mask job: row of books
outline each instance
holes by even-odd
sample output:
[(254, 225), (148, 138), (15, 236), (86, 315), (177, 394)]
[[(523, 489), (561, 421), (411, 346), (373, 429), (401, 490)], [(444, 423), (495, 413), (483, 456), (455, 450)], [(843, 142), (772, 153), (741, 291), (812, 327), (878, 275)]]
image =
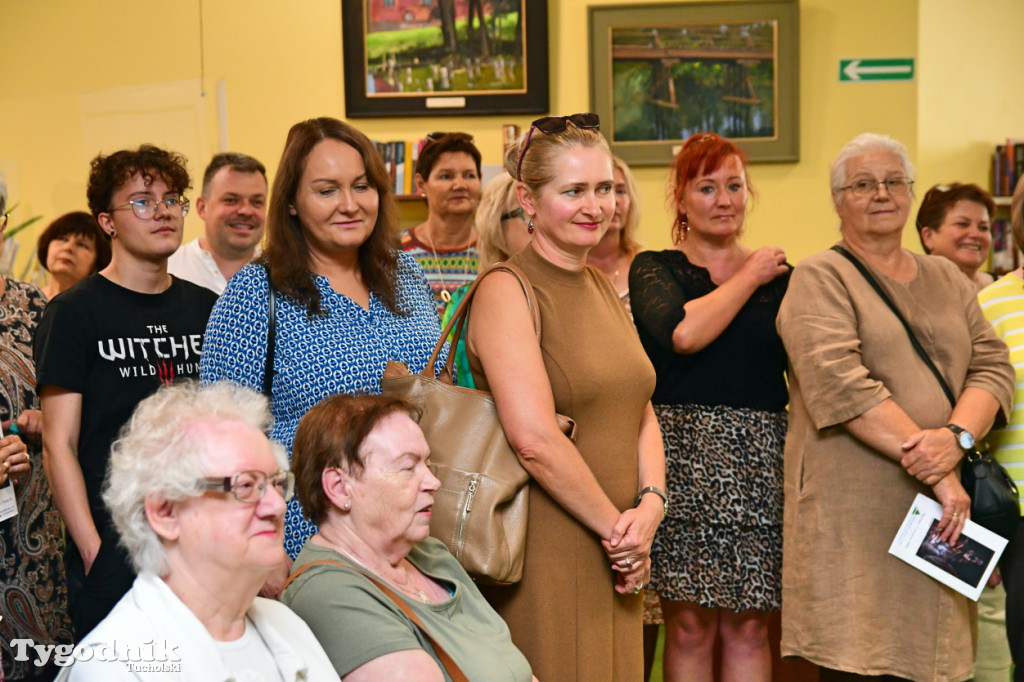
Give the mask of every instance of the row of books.
[(416, 164), (420, 150), (423, 146), (424, 139), (409, 142), (401, 141), (374, 142), (381, 156), (390, 175), (393, 191), (397, 194), (413, 194), (415, 190), (414, 181)]
[(992, 158), (992, 185), (994, 196), (1011, 196), (1018, 181), (1024, 174), (1024, 138), (1008, 138), (1005, 145), (997, 145)]

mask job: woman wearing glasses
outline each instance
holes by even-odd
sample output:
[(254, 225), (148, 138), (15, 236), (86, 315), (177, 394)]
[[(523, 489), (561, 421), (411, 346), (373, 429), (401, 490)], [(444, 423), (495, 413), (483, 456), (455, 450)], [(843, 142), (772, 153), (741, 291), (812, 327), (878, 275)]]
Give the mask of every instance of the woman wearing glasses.
[(995, 281), (991, 273), (980, 271), (988, 259), (992, 239), (991, 228), (991, 217), (996, 209), (990, 194), (977, 185), (954, 183), (948, 186), (935, 185), (926, 193), (918, 210), (916, 225), (925, 253), (946, 257), (956, 263), (963, 273), (974, 282), (978, 291)]
[[(904, 146), (888, 136), (865, 133), (844, 146), (831, 166), (832, 199), (840, 220), (840, 244), (854, 261), (833, 249), (803, 260), (794, 271), (776, 323), (790, 362), (790, 420), (786, 438), (782, 634), (782, 656), (800, 656), (821, 666), (822, 681), (886, 675), (909, 680), (961, 680), (973, 677), (972, 607), (968, 599), (887, 552), (917, 493), (936, 498), (942, 504), (941, 539), (953, 543), (969, 517), (970, 499), (960, 484), (957, 466), (973, 439), (980, 441), (996, 421), (1005, 422), (1012, 402), (1015, 376), (1006, 349), (980, 311), (974, 286), (949, 260), (914, 254), (900, 246), (912, 202), (912, 169)], [(953, 392), (955, 407), (914, 347), (901, 322), (853, 262), (863, 265), (895, 305)]]
[(428, 209), (428, 220), (404, 233), (401, 238), (401, 248), (414, 257), (423, 269), (432, 290), (439, 314), (443, 314), (455, 290), (475, 279), (479, 269), (478, 235), (474, 226), (475, 213), (481, 198), (481, 155), (471, 136), (463, 133), (434, 132), (428, 135), (417, 159), (415, 180), (416, 192), (425, 197)]
[(115, 651), (120, 660), (100, 655), (74, 663), (59, 679), (77, 681), (111, 681), (148, 679), (146, 665), (156, 679), (222, 680), (273, 679), (289, 682), (338, 679), (326, 655), (307, 625), (283, 604), (256, 596), (260, 588), (285, 557), (282, 544), (285, 503), (291, 496), (294, 482), (283, 447), (266, 439), (270, 416), (265, 397), (226, 381), (200, 389), (194, 381), (162, 389), (139, 404), (127, 428), (112, 446), (109, 479), (103, 494), (121, 539), (139, 573), (130, 590), (98, 627), (77, 642), (80, 647)]
[[(467, 356), (478, 386), (492, 392), (505, 433), (532, 478), (523, 581), (516, 585), (482, 590), (509, 625), (514, 643), (523, 651), (539, 679), (640, 681), (643, 675), (640, 592), (649, 579), (651, 541), (664, 513), (664, 457), (658, 425), (649, 401), (656, 377), (611, 281), (585, 263), (589, 250), (601, 240), (614, 211), (612, 159), (594, 113), (537, 119), (523, 138), (506, 152), (505, 169), (517, 178), (517, 194), (534, 241), (509, 260), (527, 274), (539, 302), (543, 338), (539, 343), (521, 286), (512, 274), (496, 273), (482, 282), (471, 312)], [(556, 412), (574, 418), (580, 430), (576, 446), (561, 433), (556, 422)]]
[(93, 159), (87, 190), (90, 209), (111, 245), (112, 256), (109, 265), (48, 303), (35, 337), (34, 351), (43, 417), (43, 461), (55, 502), (65, 522), (69, 539), (66, 556), (69, 604), (76, 637), (81, 637), (105, 616), (131, 584), (134, 573), (117, 540), (117, 534), (100, 494), (112, 442), (139, 402), (162, 386), (187, 377), (197, 377), (207, 319), (216, 297), (211, 291), (168, 275), (167, 259), (181, 244), (184, 219), (189, 205), (184, 193), (190, 184), (184, 157), (146, 144), (135, 150), (124, 150)]
[(634, 317), (642, 344), (655, 367), (658, 380), (653, 399), (665, 443), (671, 511), (657, 533), (652, 553), (652, 587), (660, 596), (666, 627), (664, 665), (666, 680), (711, 680), (716, 640), (722, 640), (722, 679), (767, 680), (772, 675), (766, 615), (780, 608), (782, 553), (782, 462), (786, 423), (786, 355), (773, 323), (790, 277), (783, 250), (776, 247), (748, 248), (741, 243), (750, 191), (745, 154), (735, 144), (712, 133), (702, 133), (686, 139), (673, 165), (671, 191), (677, 207), (672, 234), (674, 248), (638, 254), (629, 275)]
[[(372, 142), (351, 125), (329, 117), (298, 122), (290, 130), (274, 183), (267, 219), (267, 244), (260, 262), (243, 267), (231, 280), (211, 314), (201, 364), (203, 382), (228, 379), (254, 389), (269, 389), (274, 417), (272, 437), (290, 449), (299, 419), (324, 397), (338, 393), (380, 393), (379, 381), (389, 360), (403, 361), (415, 372), (423, 370), (441, 333), (436, 310), (422, 272), (412, 257), (398, 250), (395, 207), (389, 176)], [(290, 504), (286, 521), (285, 548), (293, 559), (316, 528), (303, 518), (297, 500)], [(270, 288), (275, 294), (275, 339), (268, 347)], [(268, 593), (283, 584), (288, 566), (282, 566), (276, 584), (268, 586)], [(267, 373), (268, 356), (273, 362)]]

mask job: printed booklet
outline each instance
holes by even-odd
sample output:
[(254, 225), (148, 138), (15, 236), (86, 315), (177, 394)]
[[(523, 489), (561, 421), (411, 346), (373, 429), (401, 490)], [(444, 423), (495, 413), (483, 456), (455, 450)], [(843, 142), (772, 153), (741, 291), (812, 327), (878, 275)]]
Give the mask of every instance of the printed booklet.
[(936, 529), (942, 515), (942, 507), (938, 502), (923, 495), (918, 494), (897, 534), (888, 552), (913, 566), (942, 583), (977, 601), (1007, 544), (1007, 540), (969, 520), (956, 542), (952, 545), (939, 540), (940, 532)]

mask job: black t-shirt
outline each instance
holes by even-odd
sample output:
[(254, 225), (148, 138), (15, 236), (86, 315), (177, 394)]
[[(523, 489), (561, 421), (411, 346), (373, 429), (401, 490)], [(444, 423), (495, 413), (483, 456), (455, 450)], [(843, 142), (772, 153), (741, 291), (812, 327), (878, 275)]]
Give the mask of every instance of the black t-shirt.
[(201, 349), (206, 324), (217, 295), (209, 290), (173, 277), (171, 287), (159, 294), (144, 294), (122, 287), (95, 273), (49, 302), (35, 334), (34, 353), (37, 370), (37, 391), (51, 385), (82, 394), (82, 411), (78, 454), (92, 511), (98, 530), (110, 521), (100, 495), (112, 443), (138, 403), (162, 386), (185, 377), (198, 378)]
[(674, 351), (672, 340), (673, 331), (685, 316), (685, 302), (707, 295), (717, 288), (707, 269), (690, 263), (683, 251), (671, 249), (659, 252), (650, 251), (637, 254), (630, 268), (629, 284), (632, 313), (643, 345), (657, 373), (657, 383), (651, 402), (661, 405), (693, 404), (782, 411), (788, 402), (785, 374), (787, 359), (783, 345), (776, 331), (775, 320), (789, 281), (789, 272), (758, 288), (719, 337), (697, 353), (683, 355)]

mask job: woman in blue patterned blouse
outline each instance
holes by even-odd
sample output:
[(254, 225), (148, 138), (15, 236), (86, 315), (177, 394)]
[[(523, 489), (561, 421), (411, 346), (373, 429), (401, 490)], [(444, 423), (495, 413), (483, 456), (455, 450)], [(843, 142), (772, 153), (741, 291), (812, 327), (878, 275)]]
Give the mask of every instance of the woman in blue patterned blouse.
[[(268, 307), (268, 277), (276, 292), (276, 335), (272, 386), (273, 438), (290, 450), (299, 419), (324, 397), (339, 393), (380, 393), (379, 380), (389, 359), (405, 362), (413, 371), (422, 371), (440, 334), (437, 312), (420, 266), (398, 248), (395, 204), (388, 174), (376, 149), (364, 134), (336, 118), (318, 118), (296, 124), (290, 131), (274, 183), (268, 215), (266, 248), (258, 262), (244, 267), (231, 280), (213, 310), (207, 327), (200, 368), (202, 382), (229, 379), (256, 390), (262, 389), (267, 353)], [(293, 499), (286, 516), (285, 549), (293, 559), (316, 527), (302, 517), (299, 505)]]

